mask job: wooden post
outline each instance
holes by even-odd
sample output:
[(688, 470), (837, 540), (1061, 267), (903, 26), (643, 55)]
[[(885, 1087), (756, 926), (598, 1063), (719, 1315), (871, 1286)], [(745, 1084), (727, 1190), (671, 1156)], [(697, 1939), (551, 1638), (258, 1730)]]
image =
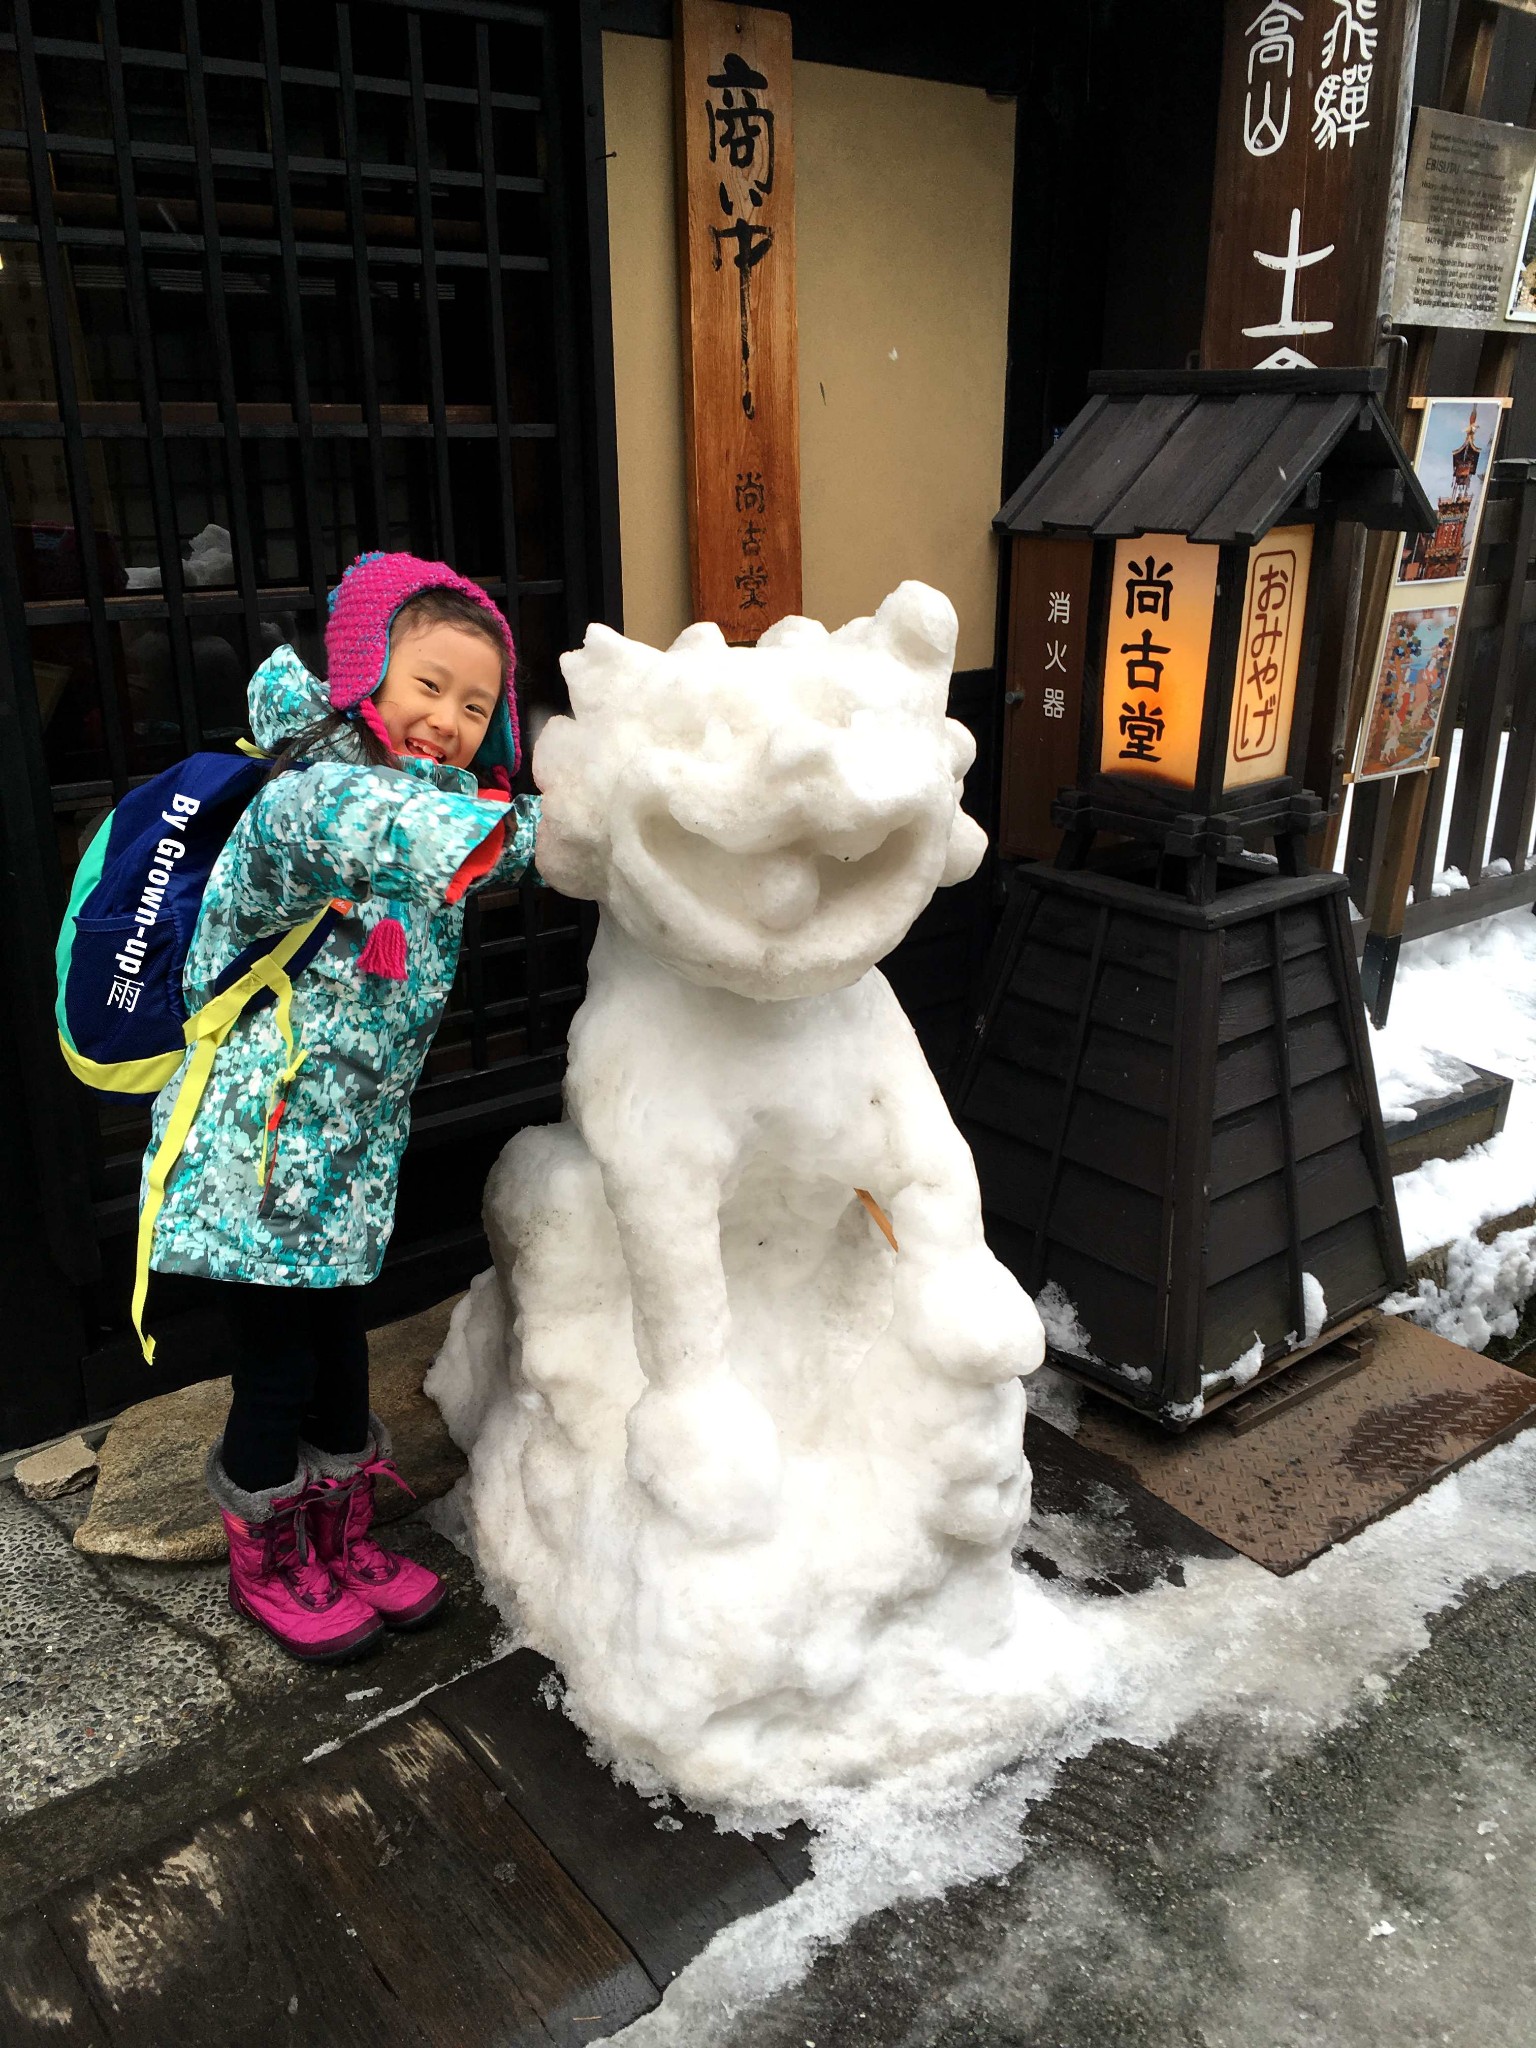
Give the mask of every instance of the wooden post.
[(750, 644), (776, 620), (802, 608), (791, 26), (787, 14), (711, 0), (677, 0), (675, 99), (684, 358), (686, 457), (693, 615), (719, 624), (729, 642)]
[(1428, 792), (1428, 775), (1422, 772), (1399, 778), (1392, 789), (1386, 848), (1370, 906), (1370, 923), (1360, 968), (1362, 993), (1371, 1022), (1379, 1028), (1385, 1023), (1398, 956), (1400, 952), (1407, 895)]

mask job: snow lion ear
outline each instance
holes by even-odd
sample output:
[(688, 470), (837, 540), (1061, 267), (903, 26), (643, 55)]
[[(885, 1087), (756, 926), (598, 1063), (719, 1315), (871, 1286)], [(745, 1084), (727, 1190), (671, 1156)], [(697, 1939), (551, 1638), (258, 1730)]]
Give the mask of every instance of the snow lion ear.
[(573, 711), (576, 716), (599, 715), (612, 708), (641, 664), (656, 660), (656, 651), (642, 642), (631, 640), (598, 621), (588, 625), (582, 648), (563, 653), (559, 665), (569, 691)]
[(988, 842), (985, 830), (957, 806), (939, 886), (945, 887), (967, 880), (976, 872), (986, 851)]
[(688, 654), (723, 651), (727, 644), (719, 626), (714, 621), (696, 621), (684, 629), (667, 649), (668, 654)]
[(535, 853), (541, 877), (561, 894), (587, 900), (598, 896), (606, 862), (607, 837), (600, 764), (606, 750), (601, 729), (558, 714), (544, 724), (532, 752), (532, 775), (544, 797)]
[(761, 635), (756, 644), (759, 649), (789, 648), (827, 645), (831, 636), (822, 623), (801, 615), (788, 615), (777, 622)]
[(944, 687), (952, 671), (958, 636), (958, 620), (953, 606), (943, 594), (919, 581), (907, 580), (882, 602), (872, 623), (871, 641), (884, 647), (906, 667)]

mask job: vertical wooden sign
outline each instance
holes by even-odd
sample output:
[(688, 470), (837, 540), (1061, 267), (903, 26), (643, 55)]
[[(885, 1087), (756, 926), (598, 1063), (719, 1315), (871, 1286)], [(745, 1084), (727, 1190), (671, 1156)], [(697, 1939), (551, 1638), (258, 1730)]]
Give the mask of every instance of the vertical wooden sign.
[(1013, 859), (1049, 859), (1055, 854), (1062, 835), (1051, 819), (1051, 804), (1060, 790), (1078, 781), (1084, 666), (1092, 552), (1091, 541), (1027, 535), (1013, 538), (1009, 624), (1000, 852)]
[(1212, 227), (1201, 359), (1204, 368), (1298, 368), (1373, 364), (1380, 344), (1389, 224), (1406, 157), (1407, 63), (1419, 0), (1227, 0)]
[(801, 609), (799, 443), (790, 18), (783, 13), (711, 0), (676, 0), (676, 91), (688, 500), (693, 616), (715, 621), (733, 644), (753, 643), (770, 624)]

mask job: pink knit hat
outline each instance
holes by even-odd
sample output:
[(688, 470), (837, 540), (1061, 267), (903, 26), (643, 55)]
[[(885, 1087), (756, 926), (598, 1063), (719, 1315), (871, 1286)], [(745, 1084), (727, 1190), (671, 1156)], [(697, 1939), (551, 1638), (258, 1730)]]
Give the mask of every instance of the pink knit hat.
[(334, 710), (361, 716), (377, 729), (378, 718), (371, 701), (385, 679), (390, 655), (389, 634), (394, 618), (405, 603), (429, 589), (452, 590), (476, 603), (493, 623), (506, 651), (504, 697), (476, 754), (476, 764), (504, 772), (509, 786), (522, 757), (514, 682), (516, 657), (512, 633), (501, 611), (481, 587), (441, 562), (430, 562), (409, 554), (375, 551), (359, 555), (330, 594), (326, 639), (329, 697)]

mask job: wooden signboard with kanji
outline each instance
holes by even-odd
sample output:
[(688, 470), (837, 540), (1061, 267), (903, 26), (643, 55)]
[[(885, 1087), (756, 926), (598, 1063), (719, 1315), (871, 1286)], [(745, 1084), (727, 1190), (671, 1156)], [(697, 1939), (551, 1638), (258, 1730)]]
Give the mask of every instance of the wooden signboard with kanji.
[(1012, 542), (1000, 851), (1009, 859), (1053, 858), (1061, 836), (1049, 813), (1058, 791), (1077, 782), (1092, 548), (1091, 541), (1019, 535)]
[(1412, 0), (1228, 0), (1202, 357), (1203, 368), (1340, 367), (1374, 363), (1380, 342), (1387, 221), (1406, 150), (1405, 66), (1409, 30), (1419, 10)]
[(693, 617), (716, 622), (732, 644), (752, 643), (772, 622), (801, 610), (798, 390), (790, 19), (784, 13), (708, 0), (677, 0), (676, 99), (688, 503)]

